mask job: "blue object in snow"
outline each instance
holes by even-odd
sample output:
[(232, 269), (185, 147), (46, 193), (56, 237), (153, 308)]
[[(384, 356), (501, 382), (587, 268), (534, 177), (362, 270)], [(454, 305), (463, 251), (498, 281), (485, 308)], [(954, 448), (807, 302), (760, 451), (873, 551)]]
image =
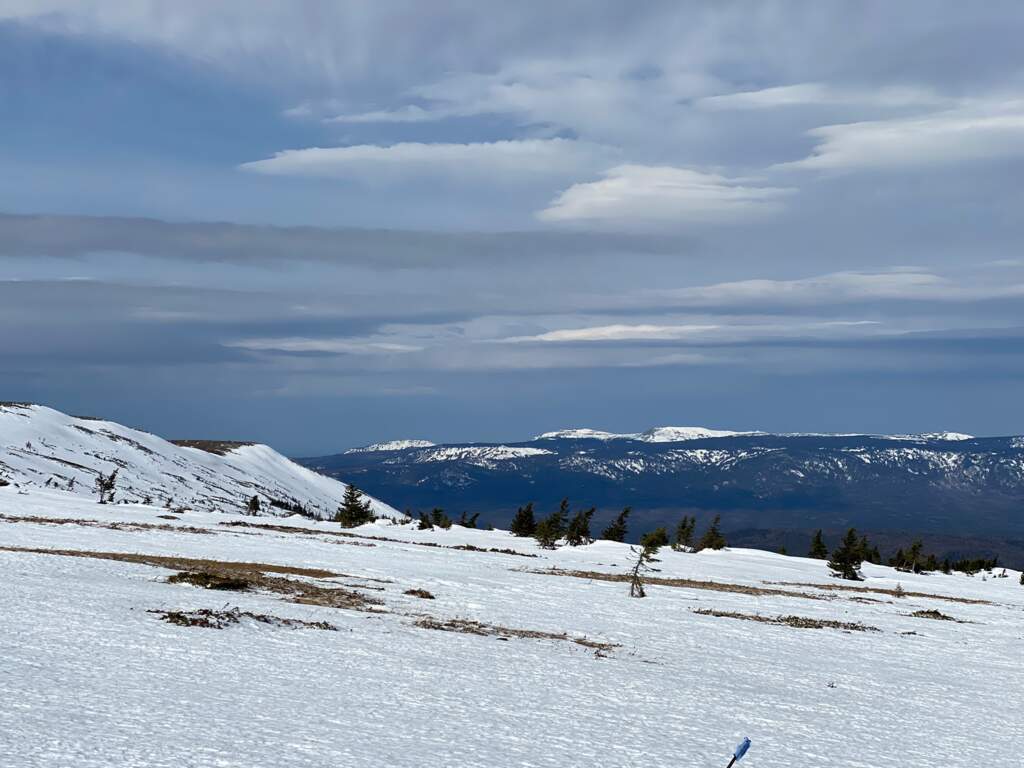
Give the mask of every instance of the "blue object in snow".
[(736, 762), (740, 760), (747, 752), (751, 744), (750, 738), (744, 738), (742, 742), (738, 745), (734, 751), (734, 754), (727, 767), (728, 768), (732, 768)]
[(734, 758), (739, 761), (746, 753), (751, 745), (751, 742), (749, 738), (744, 738), (742, 742), (737, 746), (734, 752)]

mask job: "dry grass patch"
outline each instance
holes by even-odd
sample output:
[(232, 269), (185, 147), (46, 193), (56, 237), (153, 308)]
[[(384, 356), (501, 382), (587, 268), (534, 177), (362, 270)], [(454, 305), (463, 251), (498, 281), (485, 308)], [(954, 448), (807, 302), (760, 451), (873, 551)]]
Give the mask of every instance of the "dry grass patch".
[(492, 636), (507, 640), (513, 638), (538, 639), (568, 641), (594, 650), (600, 653), (606, 653), (620, 647), (621, 644), (596, 641), (585, 637), (573, 637), (565, 633), (554, 633), (542, 631), (511, 628), (486, 624), (472, 620), (459, 618), (449, 619), (441, 619), (429, 617), (422, 617), (415, 622), (415, 626), (428, 629), (486, 636)]
[(970, 622), (959, 620), (953, 617), (942, 613), (936, 610), (932, 609), (930, 610), (921, 610), (915, 611), (907, 615), (917, 618), (921, 618), (935, 620), (948, 621), (956, 623), (970, 623)]
[[(720, 592), (739, 593), (757, 596), (777, 596), (794, 597), (813, 600), (821, 600), (826, 598), (797, 591), (776, 589), (720, 582), (675, 578), (668, 578), (645, 576), (643, 579), (644, 585), (657, 585), (681, 588), (700, 589)], [(612, 573), (551, 568), (550, 569), (528, 570), (524, 572), (535, 574), (562, 576), (613, 582), (629, 582), (631, 578), (630, 574)]]
[(358, 610), (372, 610), (372, 606), (381, 605), (383, 601), (343, 587), (322, 585), (271, 574), (281, 574), (318, 579), (340, 577), (357, 578), (322, 569), (259, 563), (224, 561), (141, 554), (9, 547), (0, 547), (1, 550), (121, 561), (175, 570), (180, 572), (169, 579), (177, 583), (187, 583), (208, 588), (228, 589), (233, 587), (207, 585), (235, 583), (245, 589), (260, 589), (275, 593), (292, 602), (311, 605)]
[(840, 584), (822, 584), (791, 582), (766, 582), (772, 584), (784, 586), (794, 586), (809, 587), (822, 590), (831, 591), (862, 592), (882, 594), (900, 598), (909, 597), (929, 598), (965, 604), (988, 605), (994, 605), (991, 601), (980, 599), (975, 599), (929, 593), (884, 588), (880, 587), (859, 587)]
[(428, 599), (432, 600), (435, 599), (435, 596), (427, 590), (423, 589), (409, 589), (404, 592), (404, 594), (416, 597), (423, 599)]
[(224, 610), (202, 609), (191, 611), (176, 611), (150, 610), (146, 611), (157, 615), (164, 621), (179, 626), (223, 629), (240, 623), (244, 618), (272, 626), (300, 629), (313, 629), (337, 631), (337, 627), (325, 621), (311, 622), (243, 611), (237, 608)]
[(218, 523), (222, 526), (233, 527), (252, 528), (284, 533), (314, 536), (327, 536), (370, 541), (380, 541), (413, 546), (501, 554), (521, 557), (536, 558), (537, 554), (520, 552), (512, 549), (478, 547), (470, 544), (452, 545), (447, 545), (434, 542), (423, 542), (411, 541), (382, 536), (359, 534), (348, 531), (335, 531), (304, 528), (274, 524), (254, 523), (246, 521), (229, 521)]
[[(49, 518), (37, 516), (13, 516), (0, 514), (0, 522), (19, 523), (29, 523), (47, 525), (73, 525), (78, 526), (130, 532), (155, 530), (206, 535), (217, 534), (216, 530), (192, 526), (177, 526), (165, 524), (113, 521), (103, 521), (87, 519), (59, 518)], [(165, 519), (181, 519), (164, 515), (157, 515)]]
[(730, 618), (771, 624), (782, 625), (798, 628), (809, 628), (813, 629), (826, 628), (837, 629), (845, 631), (868, 631), (879, 632), (878, 628), (856, 622), (845, 622), (810, 618), (791, 615), (767, 616), (756, 614), (749, 614), (705, 608), (706, 609), (690, 609), (695, 613), (702, 615)]

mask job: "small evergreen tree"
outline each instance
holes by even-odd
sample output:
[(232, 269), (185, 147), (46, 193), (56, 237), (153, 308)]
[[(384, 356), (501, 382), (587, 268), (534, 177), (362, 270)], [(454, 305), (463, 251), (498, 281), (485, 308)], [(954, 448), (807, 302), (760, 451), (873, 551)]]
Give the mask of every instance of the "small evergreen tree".
[(788, 552), (786, 547), (784, 544), (779, 547), (778, 554), (783, 555), (788, 555)]
[(600, 538), (604, 540), (619, 542), (624, 542), (628, 531), (627, 526), (627, 520), (631, 512), (631, 507), (625, 507), (621, 513), (606, 527), (602, 533)]
[(591, 536), (590, 527), (591, 520), (596, 510), (593, 507), (585, 511), (581, 510), (576, 513), (570, 521), (566, 530), (565, 538), (566, 542), (569, 546), (578, 546), (590, 544), (593, 540)]
[[(638, 548), (630, 547), (631, 551), (637, 558), (630, 572), (630, 597), (641, 598), (646, 596), (643, 580), (645, 573), (655, 570), (651, 564), (656, 561), (655, 556), (658, 548), (656, 546), (642, 545)], [(667, 534), (662, 527), (661, 531), (665, 534), (665, 539), (667, 544)]]
[(844, 538), (840, 546), (833, 551), (827, 566), (841, 578), (851, 580), (862, 580), (859, 571), (862, 561), (859, 543), (855, 529), (850, 528)]
[(677, 551), (686, 551), (692, 548), (696, 522), (696, 518), (692, 516), (684, 516), (676, 528), (672, 548)]
[(433, 508), (430, 514), (432, 525), (446, 530), (451, 528), (453, 523), (450, 517), (446, 514), (442, 508)]
[(254, 516), (260, 513), (261, 506), (259, 498), (256, 494), (248, 501), (247, 508), (248, 514)]
[(663, 526), (641, 535), (639, 543), (642, 547), (652, 550), (652, 554), (656, 554), (661, 547), (669, 545), (669, 538), (666, 530)]
[(820, 528), (813, 537), (808, 555), (811, 558), (825, 560), (828, 556), (828, 550), (824, 542), (822, 530)]
[(349, 528), (369, 523), (376, 519), (372, 511), (369, 500), (363, 498), (362, 492), (355, 486), (351, 484), (346, 487), (343, 499), (336, 512), (334, 520), (340, 523), (342, 527)]
[(523, 507), (518, 508), (510, 526), (510, 530), (513, 535), (520, 537), (532, 537), (536, 528), (536, 523), (534, 515), (533, 503), (529, 502)]
[(549, 549), (555, 549), (558, 541), (564, 536), (569, 505), (567, 498), (562, 500), (559, 509), (538, 523), (535, 529), (534, 537), (542, 548)]
[(99, 497), (98, 501), (100, 504), (113, 503), (118, 470), (114, 469), (109, 476), (99, 472), (94, 483), (95, 490), (98, 492)]
[(726, 539), (719, 529), (720, 516), (716, 515), (710, 525), (701, 538), (696, 548), (698, 551), (706, 549), (720, 550), (726, 547), (727, 543)]
[(475, 529), (477, 526), (477, 522), (480, 513), (475, 513), (471, 516), (467, 517), (467, 513), (463, 511), (457, 524), (465, 528)]
[(424, 512), (420, 514), (418, 525), (418, 530), (432, 530), (434, 526), (428, 514)]

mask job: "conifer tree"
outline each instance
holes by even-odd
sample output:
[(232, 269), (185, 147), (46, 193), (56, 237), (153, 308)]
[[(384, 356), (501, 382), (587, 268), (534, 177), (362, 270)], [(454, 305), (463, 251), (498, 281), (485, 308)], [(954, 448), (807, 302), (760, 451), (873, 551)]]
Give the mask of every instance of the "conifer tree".
[(579, 546), (589, 544), (593, 541), (590, 530), (590, 522), (596, 510), (593, 507), (585, 511), (581, 510), (576, 513), (570, 521), (566, 530), (565, 538), (566, 542), (569, 546)]
[(600, 538), (604, 540), (619, 542), (624, 542), (628, 531), (627, 524), (627, 520), (631, 512), (631, 507), (625, 507), (621, 513), (607, 526), (601, 534)]
[(724, 536), (719, 530), (720, 516), (716, 515), (712, 522), (699, 541), (696, 548), (699, 551), (705, 549), (721, 550), (727, 546), (727, 542)]
[(692, 516), (684, 516), (676, 528), (672, 548), (677, 551), (685, 551), (692, 548), (696, 522), (696, 518)]
[(854, 580), (862, 580), (859, 571), (862, 561), (858, 538), (855, 529), (850, 528), (844, 538), (840, 546), (833, 551), (830, 559), (827, 564), (830, 569), (843, 579)]
[(442, 508), (435, 508), (431, 511), (430, 518), (433, 526), (441, 528), (446, 530), (451, 528), (452, 524), (452, 521)]
[(639, 544), (646, 549), (652, 550), (652, 554), (656, 554), (661, 547), (669, 545), (669, 538), (666, 530), (663, 526), (641, 535)]
[(558, 541), (565, 535), (566, 522), (569, 506), (568, 499), (564, 498), (561, 503), (559, 509), (538, 523), (535, 529), (534, 536), (541, 548), (554, 549)]
[(816, 559), (827, 559), (828, 555), (828, 551), (823, 539), (823, 534), (820, 528), (815, 534), (812, 540), (809, 552), (808, 557)]
[(346, 488), (343, 499), (336, 512), (334, 520), (346, 528), (354, 527), (371, 522), (376, 519), (372, 511), (369, 500), (364, 500), (362, 492), (355, 486), (350, 484)]
[(420, 514), (418, 525), (418, 530), (432, 530), (434, 526), (428, 514), (424, 512)]
[(98, 503), (103, 504), (113, 502), (118, 470), (114, 469), (108, 477), (100, 472), (95, 480), (94, 486), (99, 496)]
[(247, 504), (247, 508), (248, 514), (254, 516), (259, 514), (261, 506), (259, 498), (256, 494), (250, 498)]
[(471, 516), (467, 516), (467, 512), (462, 512), (459, 520), (457, 524), (463, 527), (473, 529), (477, 527), (477, 522), (480, 513), (475, 513)]
[(532, 537), (536, 528), (536, 523), (534, 515), (533, 503), (529, 502), (523, 507), (519, 507), (514, 518), (510, 526), (510, 530), (513, 535), (520, 537)]

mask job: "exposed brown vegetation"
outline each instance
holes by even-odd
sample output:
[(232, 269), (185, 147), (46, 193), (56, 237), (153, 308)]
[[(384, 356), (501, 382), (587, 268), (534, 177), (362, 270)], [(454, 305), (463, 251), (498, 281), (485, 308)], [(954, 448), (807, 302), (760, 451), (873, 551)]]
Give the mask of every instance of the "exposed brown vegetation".
[(809, 587), (822, 590), (835, 591), (862, 592), (884, 594), (895, 597), (915, 597), (935, 599), (965, 604), (992, 605), (991, 601), (980, 599), (974, 599), (945, 595), (904, 590), (900, 587), (892, 589), (877, 587), (860, 587), (838, 584), (823, 584), (792, 582), (766, 582), (783, 586), (794, 586)]
[(435, 599), (435, 596), (427, 590), (418, 588), (416, 589), (412, 589), (406, 590), (404, 594), (416, 597), (423, 599), (428, 599), (432, 600)]
[(227, 561), (134, 553), (107, 552), (83, 550), (68, 550), (1, 546), (1, 550), (121, 561), (172, 569), (180, 571), (191, 570), (213, 570), (240, 573), (251, 572), (276, 573), (319, 578), (330, 578), (345, 575), (322, 569), (263, 563)]
[(252, 582), (246, 578), (234, 576), (229, 576), (203, 571), (181, 571), (167, 578), (167, 582), (174, 584), (183, 583), (207, 589), (222, 590), (246, 591), (251, 588)]
[[(87, 519), (67, 518), (51, 518), (36, 516), (13, 516), (0, 514), (0, 522), (17, 523), (27, 523), (47, 525), (74, 525), (78, 526), (123, 531), (144, 531), (155, 530), (206, 535), (216, 534), (217, 530), (191, 526), (177, 526), (166, 524), (114, 521), (103, 521)], [(160, 515), (163, 519), (179, 519), (179, 518)]]
[[(337, 586), (326, 586), (268, 574), (282, 574), (318, 579), (339, 577), (358, 578), (321, 569), (259, 563), (223, 561), (143, 554), (25, 548), (17, 547), (0, 547), (2, 550), (54, 555), (114, 560), (201, 574), (190, 578), (201, 583), (208, 576), (223, 579), (240, 579), (247, 582), (247, 588), (264, 590), (278, 594), (291, 602), (329, 607), (359, 610), (371, 610), (371, 606), (383, 604), (381, 600), (350, 589)], [(178, 577), (181, 582), (196, 583), (191, 580)]]
[(201, 609), (191, 611), (174, 611), (150, 610), (146, 612), (158, 615), (163, 621), (180, 626), (222, 629), (239, 623), (243, 618), (274, 626), (301, 629), (313, 629), (337, 631), (337, 627), (325, 621), (311, 622), (243, 611), (237, 608), (223, 610)]
[(969, 623), (944, 614), (934, 609), (928, 610), (920, 610), (912, 612), (909, 616), (919, 618), (947, 621), (958, 623)]
[(224, 455), (240, 447), (249, 446), (256, 444), (252, 442), (220, 440), (186, 440), (170, 440), (169, 442), (182, 447), (186, 447), (195, 448), (210, 453), (218, 455)]
[(568, 641), (601, 652), (606, 653), (620, 646), (621, 644), (596, 641), (585, 637), (573, 637), (565, 633), (554, 633), (535, 630), (518, 629), (486, 624), (472, 620), (459, 618), (447, 619), (440, 619), (433, 617), (422, 617), (415, 622), (415, 626), (422, 628), (484, 636), (493, 636), (502, 639), (518, 638)]
[(218, 523), (222, 526), (252, 528), (292, 534), (315, 536), (326, 536), (373, 541), (381, 541), (413, 546), (502, 554), (523, 557), (536, 558), (537, 554), (520, 552), (512, 549), (490, 548), (477, 547), (469, 544), (455, 545), (446, 545), (433, 542), (419, 542), (380, 536), (360, 534), (344, 531), (313, 529), (275, 524), (263, 523), (256, 523), (237, 520)]
[[(698, 589), (722, 592), (740, 593), (758, 596), (779, 596), (794, 597), (813, 600), (820, 600), (825, 598), (801, 592), (710, 581), (703, 581), (679, 578), (668, 578), (645, 576), (643, 580), (645, 585), (658, 585), (672, 587)], [(537, 574), (563, 576), (613, 582), (629, 582), (632, 578), (631, 574), (623, 574), (552, 568), (549, 569), (531, 570), (525, 572)]]
[(730, 618), (771, 624), (782, 625), (798, 628), (809, 628), (813, 629), (826, 628), (837, 629), (847, 631), (880, 631), (878, 628), (860, 623), (818, 619), (791, 615), (767, 616), (756, 614), (750, 614), (706, 608), (704, 609), (690, 609), (696, 614)]

